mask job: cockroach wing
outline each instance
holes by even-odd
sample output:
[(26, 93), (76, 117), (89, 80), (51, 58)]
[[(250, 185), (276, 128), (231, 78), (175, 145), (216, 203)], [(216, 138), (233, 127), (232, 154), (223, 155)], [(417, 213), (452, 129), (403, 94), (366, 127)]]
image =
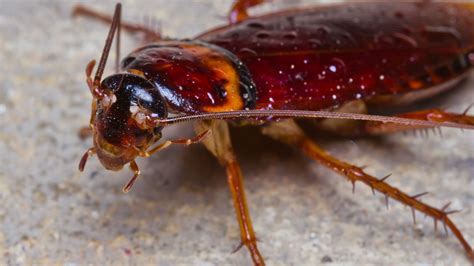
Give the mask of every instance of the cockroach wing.
[[(407, 98), (414, 100), (427, 97), (450, 87), (462, 78), (472, 68), (474, 48), (474, 9), (472, 4), (436, 3), (390, 3), (363, 3), (336, 5), (323, 7), (288, 11), (251, 18), (240, 23), (219, 28), (200, 35), (198, 39), (215, 44), (232, 52), (247, 66), (256, 85), (256, 109), (281, 109), (320, 110), (339, 106), (348, 101), (359, 99), (375, 104), (385, 104), (401, 98), (398, 102), (407, 102)], [(400, 97), (411, 92), (411, 97)]]

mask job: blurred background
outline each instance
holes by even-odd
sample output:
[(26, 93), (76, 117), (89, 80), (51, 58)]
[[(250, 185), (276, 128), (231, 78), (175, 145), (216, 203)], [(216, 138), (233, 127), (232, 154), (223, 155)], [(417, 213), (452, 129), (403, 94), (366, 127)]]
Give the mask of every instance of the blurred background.
[[(56, 264), (79, 265), (90, 263), (102, 264), (217, 265), (249, 265), (251, 260), (245, 247), (235, 254), (230, 253), (240, 242), (238, 228), (226, 182), (225, 172), (202, 146), (172, 147), (145, 160), (138, 161), (143, 173), (133, 190), (125, 195), (120, 190), (132, 173), (127, 169), (120, 172), (110, 172), (103, 169), (95, 157), (91, 158), (84, 173), (78, 173), (77, 164), (84, 151), (91, 146), (91, 139), (80, 140), (78, 131), (89, 122), (91, 96), (85, 82), (84, 68), (90, 60), (99, 58), (109, 26), (83, 18), (70, 18), (75, 1), (24, 1), (0, 0), (0, 264)], [(341, 177), (310, 161), (295, 151), (263, 137), (254, 129), (240, 128), (233, 131), (234, 144), (243, 170), (250, 209), (261, 250), (269, 265), (312, 265), (329, 262), (344, 264), (374, 263), (378, 264), (413, 263), (468, 264), (464, 252), (454, 237), (434, 232), (433, 221), (417, 213), (418, 223), (413, 225), (410, 210), (392, 201), (389, 212), (385, 210), (384, 198), (380, 195), (373, 197), (369, 189), (359, 184), (353, 196), (351, 184)], [(452, 216), (470, 243), (474, 243), (474, 133), (445, 128), (443, 135), (426, 138), (400, 134), (377, 139), (335, 140), (324, 139), (319, 142), (336, 156), (358, 165), (368, 165), (367, 171), (377, 176), (393, 173), (388, 182), (411, 194), (427, 191), (432, 193), (423, 199), (436, 207), (452, 200), (452, 209), (463, 209), (462, 213)], [(147, 15), (159, 19), (164, 36), (187, 38), (226, 22), (225, 17), (232, 1), (192, 0), (153, 0), (137, 1), (122, 1), (124, 21), (141, 22)], [(457, 90), (433, 100), (431, 104), (441, 105), (453, 111), (461, 111), (474, 101), (474, 78), (459, 86)], [(252, 14), (315, 3), (317, 1), (277, 1), (252, 10)], [(165, 138), (193, 136), (189, 124), (167, 128), (164, 133)], [(80, 3), (112, 15), (115, 1), (84, 1)], [(140, 37), (122, 34), (122, 57), (140, 44)], [(113, 66), (114, 56), (112, 52), (108, 67)]]

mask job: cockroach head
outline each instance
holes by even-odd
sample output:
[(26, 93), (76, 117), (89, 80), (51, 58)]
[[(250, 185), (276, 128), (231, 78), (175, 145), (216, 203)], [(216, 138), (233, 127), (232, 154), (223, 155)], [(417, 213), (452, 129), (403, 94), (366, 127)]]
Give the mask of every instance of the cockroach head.
[(153, 121), (167, 116), (167, 110), (165, 102), (159, 92), (152, 83), (140, 76), (136, 75), (122, 73), (124, 74), (116, 74), (108, 77), (101, 82), (100, 87), (103, 97), (96, 99), (96, 108), (93, 120), (94, 147), (99, 159), (105, 168), (112, 170), (119, 170), (126, 164), (141, 154), (161, 137), (161, 133), (162, 127), (156, 126)]
[[(94, 78), (92, 78), (92, 71), (96, 62), (92, 60), (86, 67), (87, 84), (93, 96), (92, 110), (90, 124), (94, 137), (94, 147), (90, 148), (83, 156), (79, 164), (79, 170), (83, 171), (89, 155), (97, 154), (102, 165), (108, 170), (119, 170), (126, 164), (130, 162), (130, 167), (134, 170), (135, 175), (124, 190), (129, 189), (140, 172), (134, 160), (138, 156), (147, 156), (147, 149), (154, 143), (161, 138), (162, 127), (158, 126), (156, 121), (167, 116), (165, 101), (152, 83), (140, 76), (125, 73), (112, 75), (102, 81), (102, 77), (114, 36), (116, 31), (120, 32), (121, 3), (117, 3), (112, 22)], [(121, 35), (117, 34), (118, 40)], [(119, 53), (117, 48), (117, 59)]]

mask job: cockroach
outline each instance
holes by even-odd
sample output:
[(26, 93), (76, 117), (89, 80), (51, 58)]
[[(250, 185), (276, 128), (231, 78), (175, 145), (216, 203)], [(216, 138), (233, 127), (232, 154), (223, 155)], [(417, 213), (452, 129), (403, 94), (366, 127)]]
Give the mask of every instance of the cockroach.
[[(81, 6), (75, 8), (75, 14), (92, 17), (112, 23), (94, 78), (92, 76), (95, 60), (86, 66), (87, 83), (93, 96), (90, 126), (93, 133), (93, 146), (82, 157), (78, 168), (82, 171), (89, 156), (96, 154), (104, 167), (110, 170), (121, 170), (127, 163), (134, 174), (123, 190), (128, 192), (140, 173), (135, 157), (147, 157), (173, 144), (187, 145), (202, 142), (225, 168), (241, 234), (241, 245), (247, 248), (255, 265), (264, 265), (264, 260), (258, 248), (245, 197), (242, 174), (230, 141), (229, 126), (253, 125), (260, 126), (262, 133), (276, 140), (300, 149), (309, 157), (344, 176), (354, 185), (359, 182), (401, 203), (434, 219), (435, 227), (440, 222), (454, 234), (464, 249), (469, 259), (474, 263), (474, 251), (449, 215), (455, 212), (448, 210), (448, 205), (438, 209), (419, 200), (426, 192), (411, 196), (388, 184), (385, 178), (376, 178), (358, 167), (333, 157), (306, 136), (295, 120), (306, 118), (315, 122), (317, 129), (347, 136), (382, 135), (402, 131), (448, 127), (474, 129), (474, 117), (464, 113), (458, 114), (436, 109), (423, 110), (390, 116), (370, 115), (367, 107), (386, 108), (415, 102), (446, 91), (467, 77), (474, 65), (474, 5), (466, 3), (437, 3), (428, 1), (412, 3), (348, 3), (289, 10), (253, 17), (248, 16), (247, 10), (266, 0), (236, 0), (228, 16), (229, 24), (203, 33), (192, 39), (180, 40), (162, 38), (160, 33), (144, 26), (121, 23), (121, 5), (117, 4), (113, 18)], [(117, 65), (117, 74), (101, 79), (116, 32), (118, 42), (121, 29), (131, 32), (142, 32), (150, 43), (132, 52)], [(168, 140), (157, 144), (162, 137), (161, 131), (165, 127), (180, 122), (193, 122), (197, 135), (189, 139)], [(338, 119), (343, 119), (344, 123), (334, 123)], [(120, 48), (117, 44), (117, 59)]]

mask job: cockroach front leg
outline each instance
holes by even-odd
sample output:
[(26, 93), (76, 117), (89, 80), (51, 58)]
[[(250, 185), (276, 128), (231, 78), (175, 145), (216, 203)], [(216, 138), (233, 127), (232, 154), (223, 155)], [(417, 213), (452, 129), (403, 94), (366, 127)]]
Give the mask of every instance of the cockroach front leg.
[(228, 14), (228, 19), (229, 23), (234, 24), (242, 21), (248, 18), (249, 16), (247, 10), (252, 7), (257, 6), (261, 4), (266, 2), (270, 2), (272, 0), (235, 0)]
[[(202, 141), (211, 134), (211, 130), (206, 130), (194, 137), (189, 139), (184, 139), (168, 140), (147, 151), (139, 151), (139, 156), (144, 157), (149, 157), (155, 153), (168, 147), (173, 144), (178, 144), (187, 146), (193, 144), (198, 143)], [(122, 190), (125, 193), (129, 192), (133, 186), (137, 179), (140, 174), (139, 168), (134, 159), (129, 165), (130, 169), (134, 172), (134, 176), (129, 180)]]
[(139, 155), (142, 157), (148, 157), (155, 153), (168, 147), (173, 144), (178, 144), (187, 146), (189, 145), (198, 143), (202, 141), (211, 134), (211, 130), (210, 129), (204, 131), (192, 138), (186, 139), (184, 139), (168, 140), (147, 151), (141, 151)]
[(374, 192), (377, 191), (385, 195), (387, 199), (390, 197), (412, 208), (413, 214), (417, 210), (434, 219), (436, 227), (438, 221), (442, 223), (453, 232), (465, 250), (468, 257), (474, 262), (474, 252), (472, 248), (466, 240), (461, 232), (448, 215), (456, 211), (447, 211), (447, 206), (440, 209), (433, 207), (418, 200), (418, 198), (426, 193), (410, 196), (385, 182), (385, 178), (379, 179), (366, 173), (359, 167), (350, 164), (333, 157), (308, 138), (293, 120), (287, 120), (279, 123), (273, 123), (263, 128), (262, 133), (272, 138), (285, 143), (291, 146), (299, 147), (306, 155), (347, 178), (355, 186), (355, 182), (361, 182), (369, 186)]
[(257, 247), (255, 232), (252, 225), (244, 191), (243, 177), (242, 176), (241, 171), (232, 147), (228, 126), (225, 121), (206, 121), (195, 123), (195, 129), (198, 134), (206, 131), (207, 130), (212, 130), (212, 136), (204, 140), (203, 142), (206, 147), (219, 161), (226, 169), (228, 182), (240, 229), (241, 235), (241, 243), (236, 250), (245, 245), (249, 251), (254, 264), (257, 265), (265, 265), (264, 261)]
[[(148, 25), (144, 25), (124, 22), (121, 22), (121, 28), (126, 31), (133, 34), (136, 33), (144, 33), (144, 41), (147, 42), (157, 41), (161, 39), (161, 33), (159, 29), (159, 23), (155, 20), (150, 19), (147, 22)], [(112, 17), (106, 14), (97, 11), (82, 5), (77, 5), (73, 10), (72, 14), (74, 17), (79, 16), (90, 18), (103, 22), (107, 24), (112, 24)]]

